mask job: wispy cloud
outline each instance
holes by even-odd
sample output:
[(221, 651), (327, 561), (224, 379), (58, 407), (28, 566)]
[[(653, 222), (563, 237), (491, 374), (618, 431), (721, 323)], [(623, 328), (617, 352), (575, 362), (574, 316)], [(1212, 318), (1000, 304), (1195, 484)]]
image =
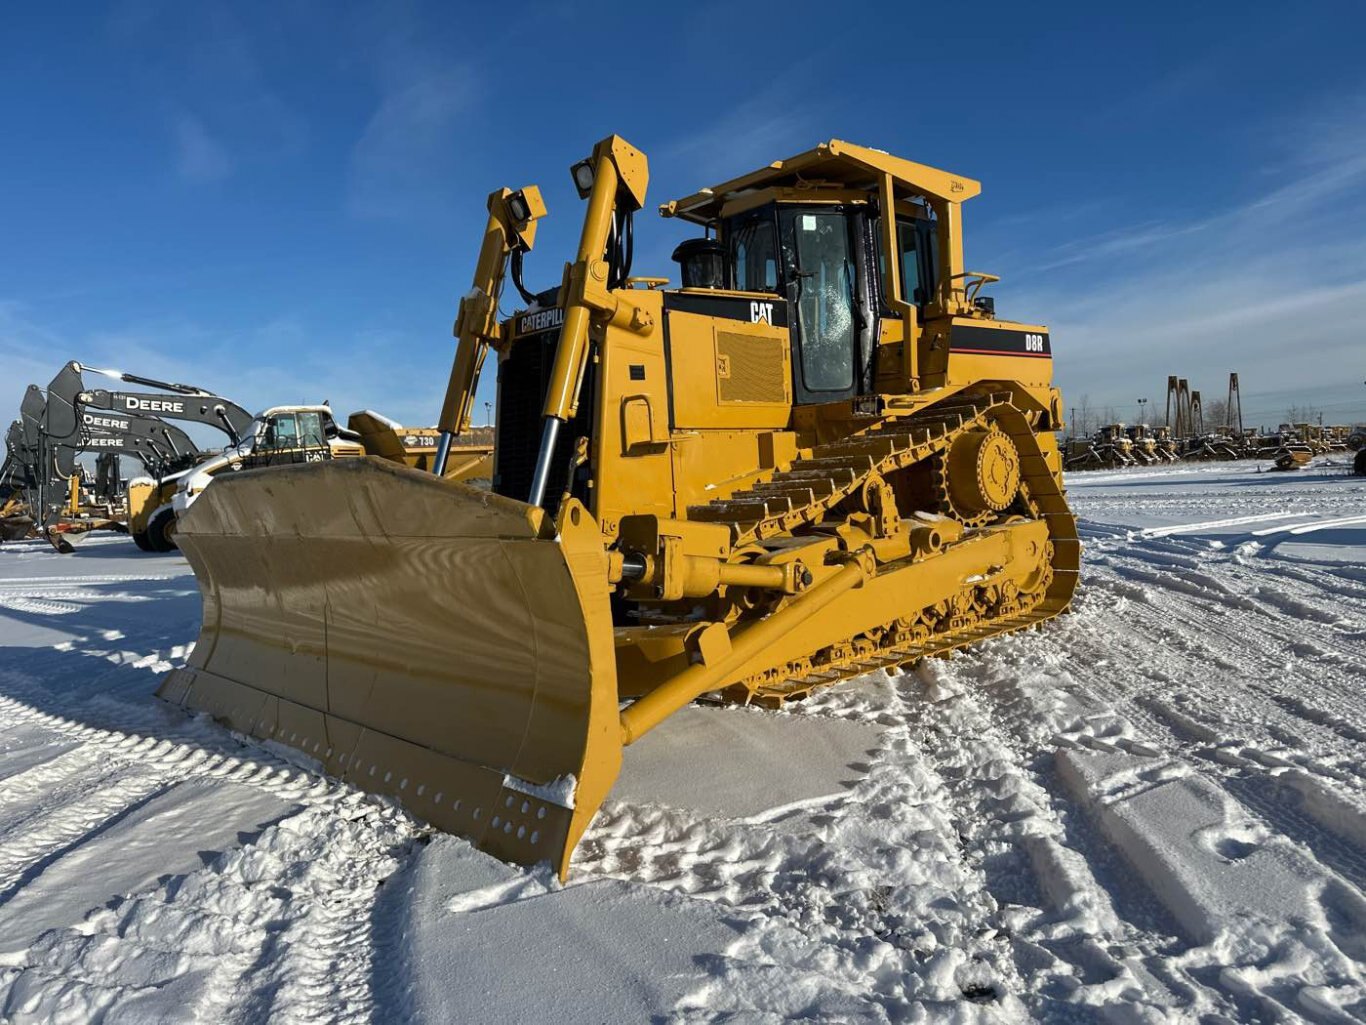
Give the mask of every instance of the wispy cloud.
[(112, 38), (135, 55), (131, 64), (166, 100), (161, 112), (168, 132), (171, 164), (181, 179), (194, 184), (222, 180), (247, 165), (272, 162), (298, 154), (308, 137), (304, 119), (282, 98), (262, 57), (288, 17), (286, 5), (262, 10), (246, 22), (233, 5), (216, 0), (186, 5), (165, 0), (123, 0), (110, 14), (107, 27)]
[[(1061, 385), (1074, 397), (1087, 393), (1095, 404), (1131, 405), (1136, 392), (1159, 393), (1167, 374), (1176, 373), (1213, 392), (1222, 388), (1229, 371), (1239, 370), (1245, 390), (1297, 395), (1303, 404), (1332, 393), (1343, 417), (1366, 416), (1366, 389), (1340, 396), (1343, 376), (1366, 377), (1366, 187), (1366, 136), (1359, 129), (1310, 161), (1283, 166), (1272, 187), (1197, 222), (1157, 221), (1119, 227), (1052, 251), (1031, 267), (1019, 269), (1009, 308), (1039, 312), (1052, 322)], [(1245, 190), (1256, 182), (1230, 182), (1230, 191)]]
[(478, 57), (456, 58), (417, 8), (405, 5), (379, 4), (354, 10), (348, 24), (348, 35), (356, 40), (360, 67), (374, 87), (373, 107), (350, 151), (347, 169), (347, 209), (358, 218), (413, 222), (430, 220), (451, 209), (453, 180), (465, 169), (478, 116), (479, 78), (474, 71)]
[(223, 145), (210, 134), (200, 119), (190, 114), (181, 114), (175, 119), (176, 157), (177, 170), (183, 179), (196, 183), (216, 181), (227, 177), (233, 169), (233, 162)]
[(773, 82), (761, 92), (731, 107), (719, 115), (710, 109), (699, 112), (705, 125), (691, 130), (686, 128), (670, 142), (658, 148), (657, 165), (681, 170), (690, 182), (720, 182), (810, 148), (822, 140), (821, 127), (833, 117), (832, 107), (818, 103), (799, 102), (795, 97), (801, 74), (800, 69), (789, 69), (788, 73)]
[(1168, 245), (1172, 240), (1204, 230), (1207, 223), (1180, 224), (1158, 221), (1128, 226), (1066, 243), (1054, 250), (1051, 259), (1047, 254), (1038, 262), (1031, 265), (1031, 273), (1042, 273), (1077, 264), (1082, 264), (1143, 250), (1163, 244)]
[(458, 151), (456, 124), (470, 106), (474, 91), (473, 77), (460, 67), (410, 71), (386, 87), (351, 155), (349, 199), (350, 211), (357, 216), (404, 219), (420, 210), (430, 210), (443, 172), (449, 169)]

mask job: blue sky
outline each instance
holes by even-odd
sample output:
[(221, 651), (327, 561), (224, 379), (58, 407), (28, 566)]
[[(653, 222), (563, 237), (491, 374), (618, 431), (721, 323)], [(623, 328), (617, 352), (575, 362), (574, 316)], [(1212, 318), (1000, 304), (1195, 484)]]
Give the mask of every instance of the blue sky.
[[(1354, 3), (1102, 4), (785, 4), (736, 22), (735, 5), (397, 4), (130, 1), (122, 4), (12, 5), (0, 36), (0, 407), (8, 421), (28, 381), (45, 384), (65, 358), (213, 387), (249, 406), (330, 399), (341, 414), (367, 405), (413, 425), (435, 420), (453, 350), (449, 324), (469, 281), (489, 190), (538, 182), (551, 208), (527, 268), (531, 285), (554, 284), (575, 240), (581, 212), (566, 169), (602, 135), (619, 131), (651, 156), (650, 206), (839, 136), (981, 179), (984, 193), (965, 207), (968, 266), (1003, 276), (995, 291), (1002, 316), (1050, 324), (1064, 398), (1130, 412), (1140, 395), (1160, 405), (1166, 374), (1180, 372), (1211, 397), (1239, 370), (1249, 421), (1275, 423), (1289, 404), (1320, 406), (1328, 421), (1366, 418), (1366, 65), (1360, 54), (1366, 6)], [(636, 273), (672, 274), (668, 256), (684, 229), (651, 215), (637, 223)]]

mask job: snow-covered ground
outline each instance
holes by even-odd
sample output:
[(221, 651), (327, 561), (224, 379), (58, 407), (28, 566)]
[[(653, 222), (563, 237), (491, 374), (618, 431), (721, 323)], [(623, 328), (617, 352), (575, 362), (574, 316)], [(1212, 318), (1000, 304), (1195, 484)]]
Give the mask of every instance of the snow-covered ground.
[(1347, 1022), (1366, 1018), (1366, 483), (1330, 466), (1279, 475), (1250, 464), (1079, 474), (1068, 482), (1086, 543), (1086, 575), (1073, 616), (896, 677), (877, 673), (778, 714), (738, 709), (690, 708), (630, 751), (620, 784), (582, 845), (569, 886), (498, 863), (382, 802), (305, 771), (277, 752), (161, 705), (151, 697), (160, 674), (180, 660), (198, 631), (198, 594), (182, 558), (139, 554), (125, 537), (95, 538), (69, 558), (31, 542), (0, 546), (0, 1021), (396, 1022), (888, 1021)]

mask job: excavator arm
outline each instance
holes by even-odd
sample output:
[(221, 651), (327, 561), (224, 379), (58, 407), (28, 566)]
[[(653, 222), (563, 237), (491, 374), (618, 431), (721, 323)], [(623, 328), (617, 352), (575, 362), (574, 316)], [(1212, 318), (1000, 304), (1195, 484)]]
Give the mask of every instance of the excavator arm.
[(77, 444), (73, 446), (58, 445), (58, 470), (68, 477), (77, 451), (114, 452), (136, 457), (152, 475), (158, 478), (186, 467), (199, 459), (201, 451), (181, 428), (152, 417), (110, 415), (94, 417), (100, 423), (83, 428)]
[[(93, 368), (72, 360), (67, 364), (49, 387), (50, 396), (55, 391), (68, 407), (81, 406), (127, 414), (151, 415), (159, 418), (204, 424), (226, 433), (233, 445), (241, 441), (253, 419), (248, 411), (234, 402), (197, 387), (158, 380), (114, 370)], [(83, 378), (84, 373), (99, 374), (122, 382), (161, 390), (153, 393), (86, 389)]]
[[(133, 381), (176, 389), (162, 404), (179, 407), (154, 413), (126, 409), (121, 404), (87, 401), (98, 394), (111, 399), (119, 393), (86, 391), (81, 373), (88, 368), (72, 360), (50, 382), (42, 415), (42, 432), (49, 448), (53, 466), (61, 478), (70, 477), (79, 451), (116, 451), (140, 457), (145, 465), (159, 467), (162, 473), (198, 455), (200, 451), (182, 429), (163, 421), (162, 416), (209, 424), (236, 438), (235, 423), (245, 430), (242, 408), (228, 402), (234, 413), (221, 404), (226, 401), (183, 385), (175, 385), (134, 377)], [(144, 398), (130, 393), (129, 398)]]

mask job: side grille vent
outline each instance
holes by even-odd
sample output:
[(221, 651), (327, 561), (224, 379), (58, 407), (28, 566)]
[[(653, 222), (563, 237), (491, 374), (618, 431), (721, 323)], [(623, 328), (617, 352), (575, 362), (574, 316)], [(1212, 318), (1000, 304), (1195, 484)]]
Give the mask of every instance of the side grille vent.
[(789, 342), (782, 338), (762, 337), (717, 329), (715, 336), (717, 363), (718, 401), (722, 403), (767, 403), (784, 404), (790, 402)]

